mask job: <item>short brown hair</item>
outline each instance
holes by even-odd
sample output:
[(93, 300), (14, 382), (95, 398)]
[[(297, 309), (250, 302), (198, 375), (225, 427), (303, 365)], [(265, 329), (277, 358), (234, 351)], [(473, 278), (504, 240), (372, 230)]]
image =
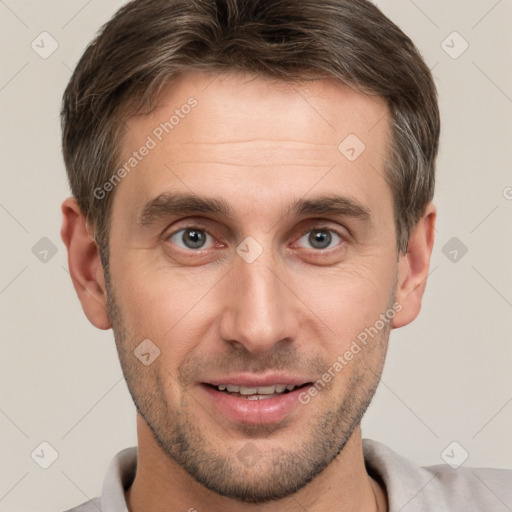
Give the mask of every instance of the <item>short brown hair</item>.
[(289, 80), (334, 77), (364, 93), (381, 96), (386, 102), (390, 113), (391, 141), (386, 166), (386, 178), (393, 192), (398, 251), (406, 252), (410, 230), (422, 216), (434, 193), (435, 161), (438, 149), (440, 126), (436, 89), (430, 72), (411, 40), (375, 6), (367, 0), (133, 0), (123, 7), (102, 28), (82, 56), (64, 93), (61, 117), (63, 133), (63, 153), (72, 192), (86, 218), (92, 223), (104, 266), (108, 264), (108, 244), (110, 212), (113, 192), (99, 200), (93, 192), (114, 174), (118, 165), (125, 120), (134, 114), (150, 110), (164, 84), (185, 70), (214, 71), (240, 71)]

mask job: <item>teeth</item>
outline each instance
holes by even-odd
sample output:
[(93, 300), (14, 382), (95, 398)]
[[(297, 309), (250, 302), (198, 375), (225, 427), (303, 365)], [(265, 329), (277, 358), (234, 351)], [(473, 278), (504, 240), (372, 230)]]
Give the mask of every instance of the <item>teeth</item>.
[(242, 386), (241, 385), (239, 392), (243, 395), (252, 395), (257, 393), (258, 392), (258, 388), (250, 388)]
[(276, 389), (276, 386), (274, 385), (270, 385), (272, 386), (258, 387), (257, 390), (258, 394), (263, 395), (269, 395), (275, 393)]
[(255, 387), (250, 387), (231, 385), (218, 385), (217, 388), (221, 391), (226, 390), (231, 393), (239, 393), (244, 396), (257, 395), (272, 395), (276, 393), (282, 393), (286, 390), (291, 391), (298, 386), (292, 385), (283, 385), (278, 384), (274, 385)]

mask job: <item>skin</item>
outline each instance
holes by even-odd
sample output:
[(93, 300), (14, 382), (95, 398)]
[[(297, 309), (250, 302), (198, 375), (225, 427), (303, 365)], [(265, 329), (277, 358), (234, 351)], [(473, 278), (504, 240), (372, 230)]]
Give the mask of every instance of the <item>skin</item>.
[[(397, 254), (392, 192), (383, 177), (389, 134), (387, 109), (381, 98), (366, 96), (332, 80), (294, 84), (231, 73), (218, 75), (189, 72), (163, 91), (156, 111), (129, 119), (123, 148), (127, 159), (156, 128), (193, 95), (199, 104), (116, 186), (112, 208), (109, 275), (105, 275), (91, 230), (73, 197), (63, 203), (62, 237), (68, 249), (70, 273), (86, 316), (99, 329), (113, 329), (123, 370), (137, 408), (139, 458), (136, 479), (125, 495), (131, 512), (175, 510), (219, 511), (387, 510), (386, 490), (364, 468), (360, 421), (378, 385), (386, 354), (389, 331), (410, 323), (419, 313), (433, 245), (436, 210), (431, 203), (411, 234), (407, 254)], [(306, 405), (298, 405), (284, 420), (270, 424), (247, 425), (220, 414), (201, 386), (203, 381), (244, 371), (262, 375), (278, 370), (303, 376), (305, 381), (317, 382), (364, 329), (372, 326), (395, 303), (395, 317)], [(140, 220), (144, 205), (164, 192), (222, 199), (228, 204), (232, 215), (179, 212), (162, 214), (143, 227)], [(368, 212), (366, 217), (343, 214), (298, 215), (287, 207), (292, 201), (317, 198), (329, 194), (344, 196)], [(355, 161), (349, 161), (337, 147), (350, 134), (355, 134), (367, 147)], [(146, 367), (132, 353), (143, 339), (151, 339), (161, 355)], [(235, 249), (250, 235), (261, 246), (262, 254), (250, 264), (238, 255)], [(180, 229), (201, 228), (207, 244), (198, 250), (185, 247)], [(327, 249), (315, 247), (309, 236), (313, 229), (327, 230), (332, 239)], [(256, 449), (260, 460), (249, 468), (236, 455), (248, 445)]]

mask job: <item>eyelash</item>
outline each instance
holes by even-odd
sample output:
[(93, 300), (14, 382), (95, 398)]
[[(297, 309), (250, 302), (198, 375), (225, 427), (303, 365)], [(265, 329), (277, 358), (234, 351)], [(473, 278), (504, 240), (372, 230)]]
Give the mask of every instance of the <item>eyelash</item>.
[[(329, 247), (325, 249), (317, 249), (313, 248), (309, 249), (315, 253), (322, 254), (335, 248), (347, 240), (346, 236), (338, 231), (327, 226), (317, 225), (319, 226), (314, 226), (302, 231), (297, 240), (301, 240), (306, 235), (314, 231), (321, 232), (328, 232), (337, 236), (341, 240), (333, 247)], [(168, 235), (165, 236), (165, 241), (170, 242), (172, 237), (180, 233), (188, 231), (194, 231), (194, 230), (205, 233), (209, 237), (215, 239), (206, 228), (202, 227), (199, 225), (189, 225), (191, 226), (186, 226), (174, 231)], [(210, 249), (201, 247), (202, 248), (195, 249), (180, 247), (180, 250), (185, 251), (190, 254), (201, 254)]]

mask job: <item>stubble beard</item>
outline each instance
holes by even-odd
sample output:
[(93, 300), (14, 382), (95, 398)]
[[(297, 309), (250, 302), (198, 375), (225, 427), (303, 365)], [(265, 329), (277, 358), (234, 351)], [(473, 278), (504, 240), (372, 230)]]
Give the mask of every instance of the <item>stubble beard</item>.
[[(390, 329), (390, 325), (381, 331), (372, 349), (380, 351), (376, 368), (368, 367), (360, 356), (351, 363), (356, 365), (341, 396), (336, 399), (331, 407), (326, 408), (316, 417), (312, 417), (306, 428), (290, 429), (304, 433), (296, 449), (287, 449), (272, 443), (272, 449), (261, 449), (264, 455), (251, 467), (244, 465), (234, 449), (222, 444), (222, 440), (229, 442), (236, 439), (239, 452), (244, 443), (240, 432), (228, 433), (218, 442), (208, 436), (210, 429), (200, 427), (190, 405), (198, 407), (196, 401), (188, 396), (184, 387), (177, 405), (170, 404), (164, 391), (172, 380), (176, 388), (181, 386), (180, 377), (172, 376), (168, 372), (158, 373), (159, 364), (155, 363), (149, 367), (144, 366), (134, 357), (133, 350), (137, 344), (126, 328), (126, 324), (107, 273), (106, 284), (108, 295), (108, 310), (125, 379), (137, 410), (146, 423), (164, 454), (186, 471), (191, 477), (208, 489), (220, 495), (246, 503), (261, 504), (289, 497), (304, 487), (325, 469), (341, 452), (361, 421), (375, 393), (382, 372)], [(251, 433), (245, 432), (254, 446), (265, 445), (264, 426), (259, 431), (257, 425)], [(208, 422), (215, 420), (205, 413)], [(308, 405), (302, 405), (306, 414)]]

